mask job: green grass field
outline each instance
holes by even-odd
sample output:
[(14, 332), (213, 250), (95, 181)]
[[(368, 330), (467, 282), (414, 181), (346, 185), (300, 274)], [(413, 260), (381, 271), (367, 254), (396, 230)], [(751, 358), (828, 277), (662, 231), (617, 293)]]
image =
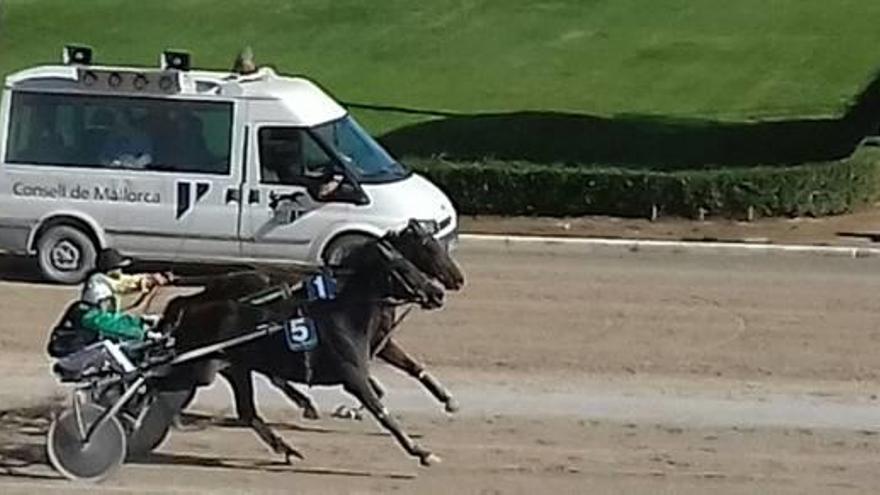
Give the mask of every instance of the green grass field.
[[(242, 45), (252, 44), (259, 62), (274, 64), (282, 72), (308, 74), (343, 100), (468, 114), (528, 110), (555, 111), (603, 116), (630, 114), (740, 121), (749, 119), (838, 114), (880, 66), (880, 4), (863, 0), (438, 0), (299, 0), (139, 0), (2, 0), (4, 21), (0, 30), (0, 74), (36, 64), (58, 60), (64, 42), (92, 44), (100, 63), (155, 64), (163, 47), (191, 49), (197, 66), (227, 68)], [(377, 135), (428, 117), (363, 111), (358, 114)]]

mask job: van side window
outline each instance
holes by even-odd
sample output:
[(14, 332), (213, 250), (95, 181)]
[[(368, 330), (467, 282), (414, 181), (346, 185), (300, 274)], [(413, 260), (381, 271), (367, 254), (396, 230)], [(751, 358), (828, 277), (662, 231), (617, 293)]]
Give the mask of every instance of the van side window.
[(8, 141), (6, 162), (22, 164), (218, 174), (229, 174), (232, 121), (232, 103), (109, 96), (52, 94), (17, 92), (12, 94), (10, 135)]
[(308, 132), (303, 129), (290, 127), (263, 127), (258, 132), (261, 182), (267, 184), (292, 185), (308, 185), (332, 172), (334, 161), (320, 146)]

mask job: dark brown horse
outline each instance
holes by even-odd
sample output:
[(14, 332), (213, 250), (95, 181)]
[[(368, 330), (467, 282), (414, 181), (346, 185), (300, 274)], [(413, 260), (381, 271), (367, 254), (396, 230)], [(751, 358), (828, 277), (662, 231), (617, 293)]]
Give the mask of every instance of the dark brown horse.
[[(406, 451), (427, 465), (437, 458), (415, 443), (383, 406), (370, 381), (369, 365), (373, 343), (379, 340), (388, 304), (415, 303), (426, 309), (442, 306), (443, 291), (385, 240), (376, 240), (355, 249), (337, 270), (339, 287), (336, 299), (308, 302), (302, 288), (277, 302), (258, 306), (229, 299), (188, 306), (182, 311), (175, 333), (178, 351), (183, 352), (237, 336), (261, 325), (307, 317), (318, 343), (313, 347), (296, 352), (290, 352), (287, 330), (225, 351), (212, 360), (227, 368), (223, 372), (233, 385), (240, 415), (274, 451), (285, 455), (286, 460), (300, 454), (271, 431), (257, 413), (254, 405), (251, 375), (254, 371), (291, 382), (319, 385), (341, 385), (363, 405), (383, 426), (391, 432)], [(180, 389), (204, 383), (205, 368), (210, 369), (210, 363), (202, 362), (193, 367), (181, 366), (168, 379), (169, 386)]]
[[(417, 222), (411, 220), (406, 227), (398, 232), (391, 232), (383, 238), (425, 274), (441, 283), (447, 290), (458, 290), (465, 284), (461, 270), (445, 248), (432, 236), (423, 230)], [(199, 277), (185, 277), (177, 280), (176, 285), (204, 285), (206, 289), (194, 295), (177, 297), (170, 302), (166, 308), (164, 317), (166, 321), (176, 321), (182, 309), (188, 306), (227, 299), (239, 299), (260, 290), (266, 289), (289, 278), (289, 274), (274, 273), (254, 270), (234, 273), (221, 276)], [(454, 413), (460, 408), (457, 402), (444, 386), (425, 369), (424, 365), (409, 355), (393, 338), (392, 333), (399, 323), (396, 308), (389, 306), (383, 312), (380, 329), (371, 345), (371, 356), (379, 358), (417, 380), (439, 401), (443, 404), (447, 412)], [(273, 384), (298, 406), (303, 409), (303, 415), (308, 419), (318, 419), (319, 413), (311, 398), (280, 377), (267, 376)], [(382, 390), (374, 380), (375, 390)]]

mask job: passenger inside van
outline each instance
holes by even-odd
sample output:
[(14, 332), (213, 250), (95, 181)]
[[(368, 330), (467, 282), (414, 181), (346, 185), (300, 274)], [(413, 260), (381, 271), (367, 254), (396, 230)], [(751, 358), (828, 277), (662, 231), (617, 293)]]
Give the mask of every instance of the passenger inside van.
[(56, 128), (55, 107), (49, 106), (34, 106), (32, 115), (34, 122), (31, 133), (27, 141), (27, 145), (21, 154), (25, 161), (36, 163), (49, 163), (58, 161), (58, 157), (68, 155), (63, 150), (65, 146), (63, 138)]
[(153, 144), (149, 135), (144, 129), (146, 125), (146, 118), (137, 118), (130, 112), (123, 111), (119, 113), (122, 118), (117, 119), (116, 128), (106, 141), (100, 153), (100, 164), (116, 167), (141, 169), (152, 163)]
[(84, 155), (88, 162), (101, 163), (100, 157), (102, 149), (114, 131), (116, 118), (113, 112), (105, 108), (97, 107), (88, 119), (85, 130), (85, 146)]
[(184, 111), (179, 119), (179, 126), (178, 137), (181, 145), (179, 151), (180, 151), (179, 162), (183, 170), (200, 171), (209, 171), (212, 161), (216, 161), (212, 156), (206, 145), (203, 128), (202, 120), (197, 117), (193, 112), (188, 111)]
[(196, 113), (187, 109), (164, 107), (151, 108), (146, 119), (147, 123), (145, 127), (152, 137), (154, 154), (152, 162), (148, 168), (159, 170), (172, 170), (184, 172), (224, 173), (228, 170), (228, 161), (217, 157), (210, 151), (206, 143), (202, 121)]

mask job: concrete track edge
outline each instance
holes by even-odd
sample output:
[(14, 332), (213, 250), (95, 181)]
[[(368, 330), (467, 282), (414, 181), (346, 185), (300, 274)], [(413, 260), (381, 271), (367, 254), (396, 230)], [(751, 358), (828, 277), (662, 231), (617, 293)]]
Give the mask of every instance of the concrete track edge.
[(844, 257), (853, 258), (876, 257), (880, 256), (880, 248), (851, 246), (795, 245), (743, 242), (714, 242), (692, 241), (624, 239), (608, 238), (581, 238), (503, 235), (461, 234), (458, 241), (463, 245), (485, 245), (501, 243), (510, 246), (535, 246), (546, 245), (563, 246), (573, 249), (589, 252), (608, 252), (612, 251), (629, 252), (679, 253), (698, 254), (740, 255), (803, 255)]

